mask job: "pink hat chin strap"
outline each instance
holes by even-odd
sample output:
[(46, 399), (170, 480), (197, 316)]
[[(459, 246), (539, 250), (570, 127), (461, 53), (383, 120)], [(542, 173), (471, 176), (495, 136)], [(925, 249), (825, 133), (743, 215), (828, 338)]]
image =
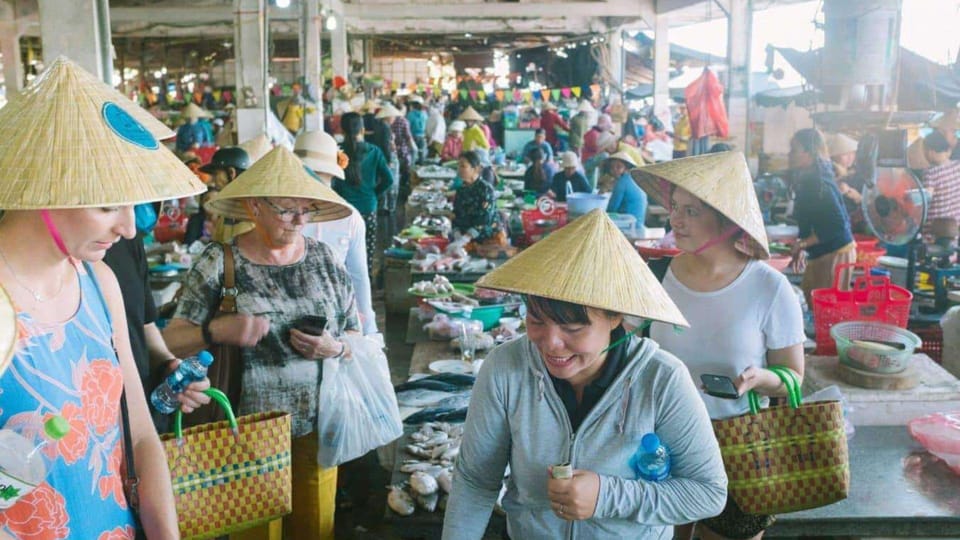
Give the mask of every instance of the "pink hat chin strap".
[(708, 241), (693, 252), (693, 254), (698, 255), (710, 248), (716, 245), (724, 242), (728, 240), (738, 233), (743, 234), (742, 229), (738, 226), (732, 225), (720, 235)]
[(48, 210), (44, 209), (40, 210), (40, 214), (52, 239), (60, 251), (67, 257), (71, 257), (56, 226), (53, 222)]

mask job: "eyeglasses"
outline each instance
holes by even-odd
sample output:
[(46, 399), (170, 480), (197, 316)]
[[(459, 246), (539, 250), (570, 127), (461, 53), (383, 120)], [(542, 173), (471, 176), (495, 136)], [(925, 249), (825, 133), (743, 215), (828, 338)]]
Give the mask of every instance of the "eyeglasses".
[(299, 211), (278, 206), (267, 199), (263, 199), (261, 200), (269, 206), (275, 215), (281, 222), (288, 223), (293, 222), (295, 217), (304, 217), (307, 222), (314, 216), (318, 214), (319, 210), (313, 210)]

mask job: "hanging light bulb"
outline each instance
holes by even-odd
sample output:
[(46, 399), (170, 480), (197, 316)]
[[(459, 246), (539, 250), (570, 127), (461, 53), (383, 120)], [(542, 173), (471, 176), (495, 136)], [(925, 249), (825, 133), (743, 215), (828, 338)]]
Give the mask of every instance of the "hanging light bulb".
[(337, 20), (334, 14), (331, 13), (326, 20), (325, 26), (328, 31), (332, 31), (336, 30), (337, 26)]
[(275, 5), (279, 8), (288, 8), (290, 5), (290, 0), (275, 0)]

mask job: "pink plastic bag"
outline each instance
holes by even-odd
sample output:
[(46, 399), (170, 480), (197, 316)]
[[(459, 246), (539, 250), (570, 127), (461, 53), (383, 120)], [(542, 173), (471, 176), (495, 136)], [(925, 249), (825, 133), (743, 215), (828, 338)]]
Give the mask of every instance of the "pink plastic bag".
[(906, 425), (912, 437), (919, 442), (927, 451), (941, 459), (956, 473), (960, 475), (960, 412), (952, 413), (936, 413), (912, 420)]

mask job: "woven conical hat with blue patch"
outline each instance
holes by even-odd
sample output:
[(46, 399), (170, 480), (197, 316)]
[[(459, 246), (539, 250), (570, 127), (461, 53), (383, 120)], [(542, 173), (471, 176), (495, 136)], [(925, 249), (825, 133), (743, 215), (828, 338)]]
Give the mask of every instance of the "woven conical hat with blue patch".
[(0, 209), (17, 210), (122, 206), (191, 196), (205, 191), (205, 186), (175, 155), (158, 141), (158, 137), (166, 139), (170, 131), (137, 105), (65, 57), (59, 57), (36, 79), (0, 111)]

